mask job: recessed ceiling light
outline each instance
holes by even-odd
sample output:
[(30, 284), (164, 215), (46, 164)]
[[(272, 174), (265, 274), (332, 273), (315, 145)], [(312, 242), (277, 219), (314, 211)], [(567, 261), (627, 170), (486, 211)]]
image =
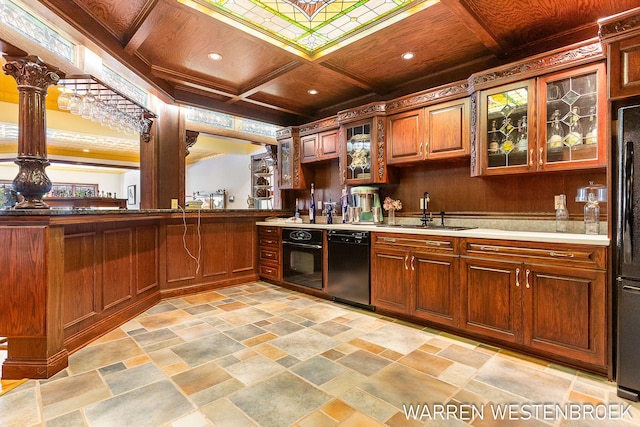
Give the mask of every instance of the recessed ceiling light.
[(220, 54), (213, 52), (211, 53), (209, 53), (208, 56), (209, 58), (215, 61), (218, 61), (222, 59), (222, 56)]
[(407, 52), (401, 55), (402, 59), (407, 60), (413, 59), (415, 55), (411, 52)]
[(318, 94), (318, 91), (314, 89), (310, 89), (309, 91), (308, 89), (308, 93), (312, 95), (314, 95)]
[(86, 149), (81, 150), (86, 153), (90, 152), (90, 150), (85, 148)]

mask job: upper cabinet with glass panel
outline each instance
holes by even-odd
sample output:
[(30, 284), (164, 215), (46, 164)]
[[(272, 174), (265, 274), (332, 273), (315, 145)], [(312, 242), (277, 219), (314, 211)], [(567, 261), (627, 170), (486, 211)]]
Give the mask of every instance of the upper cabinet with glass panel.
[(604, 64), (595, 64), (538, 78), (481, 91), (479, 95), (479, 113), (477, 139), (477, 168), (473, 171), (477, 175), (494, 175), (530, 172), (546, 170), (575, 169), (606, 166), (606, 142), (604, 136), (606, 102)]

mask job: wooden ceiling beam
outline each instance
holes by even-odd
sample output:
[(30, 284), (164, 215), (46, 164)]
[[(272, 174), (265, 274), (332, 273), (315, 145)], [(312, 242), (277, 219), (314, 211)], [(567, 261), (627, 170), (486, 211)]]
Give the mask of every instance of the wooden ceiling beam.
[(356, 76), (339, 66), (335, 64), (331, 63), (331, 60), (325, 61), (318, 61), (317, 64), (323, 67), (333, 73), (339, 78), (367, 91), (372, 92), (378, 93), (378, 88), (373, 84), (363, 79)]
[(272, 71), (264, 75), (260, 75), (259, 77), (240, 89), (238, 95), (231, 97), (226, 103), (231, 104), (242, 100), (256, 93), (272, 84), (274, 79), (285, 75), (295, 69), (303, 65), (303, 62), (297, 61), (292, 61), (279, 68)]
[(131, 26), (127, 30), (124, 35), (123, 44), (125, 52), (133, 55), (136, 51), (148, 37), (153, 30), (153, 24), (147, 19), (157, 5), (159, 0), (147, 0), (140, 11), (135, 18)]
[(208, 79), (193, 76), (174, 70), (153, 65), (152, 64), (151, 69), (152, 75), (161, 79), (188, 87), (192, 87), (211, 93), (231, 98), (238, 95), (237, 89), (226, 85), (216, 83)]
[(504, 46), (502, 46), (499, 40), (486, 28), (482, 24), (478, 16), (470, 10), (466, 4), (465, 0), (440, 0), (440, 3), (449, 9), (486, 47), (499, 57), (505, 56), (508, 53)]

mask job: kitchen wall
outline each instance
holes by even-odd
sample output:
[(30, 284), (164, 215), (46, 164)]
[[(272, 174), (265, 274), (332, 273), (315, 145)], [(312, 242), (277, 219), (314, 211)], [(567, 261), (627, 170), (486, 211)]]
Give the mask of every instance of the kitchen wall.
[[(532, 214), (546, 216), (555, 215), (554, 194), (567, 194), (568, 209), (573, 219), (582, 219), (584, 204), (575, 202), (577, 187), (586, 185), (591, 181), (601, 184), (607, 184), (606, 170), (602, 169), (488, 177), (471, 177), (469, 158), (455, 161), (417, 163), (410, 166), (390, 168), (391, 183), (374, 185), (380, 188), (381, 199), (387, 196), (403, 201), (403, 209), (396, 214), (402, 216), (420, 213), (419, 199), (426, 190), (430, 195), (429, 211), (436, 213), (443, 211), (450, 213), (479, 213), (490, 215)], [(316, 200), (328, 200), (330, 196), (335, 201), (341, 194), (339, 167), (337, 159), (305, 169), (305, 178), (308, 183), (314, 182), (316, 189)], [(285, 198), (286, 208), (294, 208), (293, 197), (300, 199), (300, 208), (307, 212), (309, 199), (309, 191), (295, 191), (295, 196)], [(601, 215), (606, 215), (606, 209), (602, 208)]]

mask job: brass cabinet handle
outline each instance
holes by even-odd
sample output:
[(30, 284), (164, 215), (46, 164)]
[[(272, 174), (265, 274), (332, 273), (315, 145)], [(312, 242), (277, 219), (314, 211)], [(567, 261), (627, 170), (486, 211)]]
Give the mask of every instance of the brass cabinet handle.
[(405, 270), (408, 270), (408, 266), (407, 263), (408, 259), (408, 255), (405, 255), (404, 266), (405, 264)]
[(415, 271), (414, 262), (415, 258), (416, 257), (412, 255), (411, 262), (411, 270), (414, 271)]
[(498, 252), (499, 250), (500, 249), (494, 246), (486, 246), (482, 245), (484, 246), (480, 246), (480, 250), (485, 251), (489, 251)]
[(423, 153), (422, 148), (423, 145), (422, 141), (419, 145), (419, 148), (418, 153), (422, 154)]
[(539, 166), (543, 166), (543, 147), (540, 147), (539, 150)]
[(530, 155), (529, 166), (533, 166), (534, 162), (533, 161), (534, 148), (530, 149)]
[(530, 288), (529, 277), (529, 276), (531, 272), (528, 268), (526, 271), (526, 288), (528, 289)]
[(573, 258), (574, 256), (574, 254), (569, 252), (558, 252), (552, 251), (548, 254), (552, 257), (567, 258)]
[(440, 247), (442, 244), (442, 242), (430, 240), (424, 242), (426, 246), (433, 246)]
[(519, 287), (520, 285), (519, 280), (520, 268), (516, 268), (516, 279), (515, 283), (516, 287)]
[(396, 239), (394, 238), (384, 237), (383, 239), (385, 242), (394, 243), (396, 242)]

